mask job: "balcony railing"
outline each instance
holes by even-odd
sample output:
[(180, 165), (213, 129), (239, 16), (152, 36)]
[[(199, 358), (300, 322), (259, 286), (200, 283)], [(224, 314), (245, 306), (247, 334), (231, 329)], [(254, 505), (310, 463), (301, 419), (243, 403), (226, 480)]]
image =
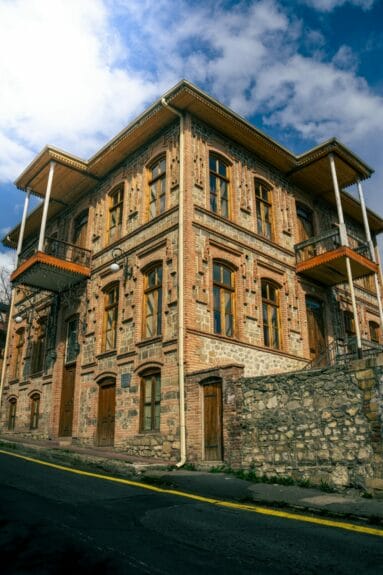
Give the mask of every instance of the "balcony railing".
[[(47, 237), (44, 246), (44, 252), (45, 254), (70, 263), (76, 263), (90, 268), (91, 258), (91, 254), (90, 250), (85, 249), (67, 242), (53, 238)], [(35, 245), (28, 248), (21, 253), (19, 257), (19, 265), (33, 256), (37, 251), (37, 246)]]
[[(348, 336), (343, 339), (338, 340), (334, 340), (331, 344), (324, 348), (320, 354), (306, 365), (304, 369), (307, 370), (327, 367), (337, 365), (346, 365), (351, 361), (359, 358), (359, 354), (357, 344), (356, 336)], [(361, 352), (363, 358), (374, 357), (383, 352), (383, 346), (376, 342), (361, 338)]]
[[(340, 235), (339, 230), (332, 230), (317, 237), (311, 238), (295, 245), (296, 260), (298, 264), (312, 258), (335, 250), (341, 247)], [(372, 260), (368, 244), (362, 239), (352, 234), (348, 234), (348, 239), (349, 247), (356, 253), (370, 260)]]

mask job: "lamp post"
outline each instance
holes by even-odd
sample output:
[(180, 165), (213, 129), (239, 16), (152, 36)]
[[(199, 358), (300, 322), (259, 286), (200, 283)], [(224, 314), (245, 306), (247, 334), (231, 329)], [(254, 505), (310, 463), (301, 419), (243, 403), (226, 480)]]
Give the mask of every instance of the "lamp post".
[[(133, 273), (132, 266), (129, 266), (128, 259), (127, 255), (123, 251), (121, 248), (118, 247), (113, 249), (112, 254), (114, 261), (110, 264), (109, 268), (112, 273), (119, 271), (122, 266), (123, 272), (123, 276), (124, 280), (131, 278)], [(121, 265), (118, 260), (123, 260)]]

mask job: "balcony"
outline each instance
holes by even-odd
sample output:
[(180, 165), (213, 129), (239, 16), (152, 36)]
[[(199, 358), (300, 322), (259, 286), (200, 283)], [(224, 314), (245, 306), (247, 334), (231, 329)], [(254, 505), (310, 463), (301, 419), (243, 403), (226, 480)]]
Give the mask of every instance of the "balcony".
[(13, 285), (22, 284), (39, 289), (56, 292), (65, 291), (82, 280), (88, 278), (90, 274), (91, 252), (85, 249), (69, 243), (52, 238), (46, 238), (44, 247), (44, 251), (38, 251), (36, 246), (31, 247), (20, 254), (18, 266), (11, 276), (11, 281)]
[(295, 246), (296, 258), (296, 272), (329, 286), (340, 284), (348, 281), (346, 262), (347, 256), (350, 261), (353, 279), (357, 279), (377, 272), (378, 268), (377, 264), (372, 261), (368, 245), (365, 241), (350, 234), (348, 236), (349, 246), (341, 246), (339, 230), (333, 230), (319, 237), (312, 238), (300, 243)]

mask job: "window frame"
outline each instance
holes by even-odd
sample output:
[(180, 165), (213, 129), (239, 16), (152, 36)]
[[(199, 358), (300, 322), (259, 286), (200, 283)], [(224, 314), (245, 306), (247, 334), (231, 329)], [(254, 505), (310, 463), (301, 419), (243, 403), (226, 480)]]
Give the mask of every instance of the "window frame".
[[(112, 243), (120, 238), (122, 234), (123, 211), (124, 201), (124, 187), (123, 182), (114, 188), (108, 195), (109, 206), (108, 207), (108, 231), (107, 235), (109, 244)], [(116, 218), (113, 217), (117, 214)]]
[[(230, 164), (228, 160), (217, 152), (211, 151), (209, 155), (209, 207), (210, 211), (222, 217), (229, 219), (231, 216), (231, 201), (230, 178)], [(226, 214), (222, 208), (222, 183), (225, 184), (224, 189), (226, 192), (226, 196), (225, 201), (227, 206), (226, 209)], [(225, 174), (220, 173), (220, 169), (221, 165), (225, 167)], [(212, 161), (215, 161), (216, 165), (212, 169)], [(212, 181), (213, 179), (216, 185), (212, 186)]]
[[(145, 270), (144, 275), (143, 312), (142, 316), (143, 320), (143, 338), (147, 339), (160, 336), (162, 335), (162, 318), (163, 296), (163, 267), (162, 262), (157, 262)], [(153, 318), (152, 333), (148, 333), (148, 318)], [(160, 279), (150, 286), (150, 276), (154, 273), (155, 275), (155, 280)], [(153, 301), (153, 312), (148, 314), (150, 300), (151, 298)], [(155, 296), (152, 298), (152, 293)]]
[(30, 428), (31, 430), (38, 429), (40, 416), (40, 407), (41, 395), (38, 393), (33, 393), (30, 398), (31, 403), (30, 424)]
[[(161, 411), (161, 372), (158, 368), (142, 373), (140, 384), (140, 433), (147, 433), (160, 432), (161, 419), (160, 415)], [(146, 383), (149, 383), (150, 387), (150, 399), (148, 399)], [(147, 408), (149, 408), (150, 416), (146, 418), (145, 413)], [(149, 420), (149, 426), (146, 426), (146, 420)]]
[[(221, 260), (213, 260), (212, 286), (213, 308), (213, 330), (216, 335), (222, 335), (226, 337), (235, 337), (235, 332), (236, 321), (235, 314), (235, 272), (232, 266)], [(230, 308), (230, 313), (226, 313), (227, 309), (226, 303), (226, 295), (229, 294)], [(226, 271), (230, 274), (230, 283), (225, 283), (224, 277)], [(219, 280), (216, 279), (216, 268), (219, 268)], [(227, 323), (228, 316), (232, 319)], [(217, 298), (219, 304), (217, 308)]]
[(15, 428), (16, 417), (17, 407), (17, 397), (13, 397), (9, 399), (8, 424), (8, 430), (12, 432)]
[[(273, 242), (274, 235), (273, 210), (273, 206), (271, 198), (272, 186), (261, 178), (254, 178), (254, 190), (255, 206), (256, 228), (256, 233), (261, 236)], [(257, 193), (259, 187), (266, 192), (267, 195), (266, 199)], [(268, 225), (269, 233), (265, 232)], [(268, 220), (265, 214), (269, 214)]]
[[(77, 358), (79, 347), (78, 339), (79, 325), (79, 315), (74, 315), (67, 319), (66, 322), (65, 348), (65, 365), (69, 365), (75, 363)], [(70, 325), (75, 322), (76, 326), (75, 330), (72, 330), (71, 333), (76, 335), (75, 339), (75, 343), (73, 345), (74, 353), (73, 351), (73, 356), (69, 356), (68, 350), (69, 350), (72, 344), (69, 343), (70, 335), (69, 331), (70, 329)]]
[[(120, 292), (119, 283), (114, 283), (103, 289), (103, 316), (102, 329), (101, 348), (101, 352), (104, 353), (117, 350), (117, 337), (118, 319)], [(112, 333), (112, 340), (110, 344), (108, 344), (108, 335)], [(108, 321), (111, 317), (111, 326), (108, 330)]]
[[(280, 296), (281, 286), (274, 281), (268, 278), (262, 278), (261, 281), (262, 317), (263, 339), (263, 345), (269, 349), (282, 350), (281, 310), (280, 307)], [(270, 298), (270, 288), (274, 289), (275, 299)], [(276, 324), (273, 319), (273, 310), (276, 314)], [(266, 297), (264, 297), (264, 289), (266, 289)], [(265, 323), (265, 316), (267, 320)]]
[[(167, 207), (167, 161), (166, 154), (162, 154), (156, 157), (147, 167), (147, 184), (148, 190), (147, 213), (147, 217), (149, 221), (157, 217), (166, 211)], [(164, 170), (156, 174), (154, 174), (154, 170), (162, 164), (164, 165)], [(153, 202), (152, 199), (152, 189), (156, 190), (153, 196)], [(154, 206), (153, 214), (151, 207)]]
[(36, 338), (32, 340), (31, 361), (30, 365), (31, 367), (31, 375), (37, 375), (44, 371), (45, 349), (46, 345), (47, 333), (46, 334), (47, 326), (47, 318), (43, 317), (38, 320), (38, 332)]
[(13, 379), (20, 379), (20, 371), (22, 360), (25, 342), (25, 328), (23, 327), (16, 331), (17, 340), (14, 348), (15, 350), (15, 355), (13, 361)]
[(380, 344), (381, 338), (381, 330), (380, 325), (377, 321), (373, 320), (369, 320), (368, 322), (369, 332), (370, 341), (374, 342), (375, 343)]

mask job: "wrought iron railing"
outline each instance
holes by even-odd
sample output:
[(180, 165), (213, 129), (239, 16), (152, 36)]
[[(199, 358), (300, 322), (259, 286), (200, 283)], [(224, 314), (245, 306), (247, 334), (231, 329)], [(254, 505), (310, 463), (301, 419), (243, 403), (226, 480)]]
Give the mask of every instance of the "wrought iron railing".
[[(64, 261), (80, 264), (90, 268), (91, 258), (91, 254), (90, 250), (85, 249), (70, 243), (54, 238), (46, 237), (44, 245), (44, 253)], [(37, 252), (37, 245), (33, 245), (22, 252), (19, 257), (19, 264), (28, 259), (35, 253)]]
[[(340, 247), (341, 243), (339, 230), (331, 230), (331, 231), (316, 237), (306, 240), (295, 245), (296, 259), (297, 263), (301, 263), (311, 258), (334, 250)], [(372, 259), (371, 256), (369, 247), (367, 242), (353, 234), (348, 234), (348, 244), (351, 249), (369, 259)]]
[[(358, 349), (356, 337), (354, 336), (350, 336), (339, 340), (335, 340), (327, 346), (311, 361), (303, 369), (307, 370), (327, 367), (337, 365), (346, 365), (349, 361), (360, 358), (360, 353)], [(361, 352), (363, 358), (373, 357), (383, 352), (383, 345), (370, 340), (362, 339), (361, 342)]]

